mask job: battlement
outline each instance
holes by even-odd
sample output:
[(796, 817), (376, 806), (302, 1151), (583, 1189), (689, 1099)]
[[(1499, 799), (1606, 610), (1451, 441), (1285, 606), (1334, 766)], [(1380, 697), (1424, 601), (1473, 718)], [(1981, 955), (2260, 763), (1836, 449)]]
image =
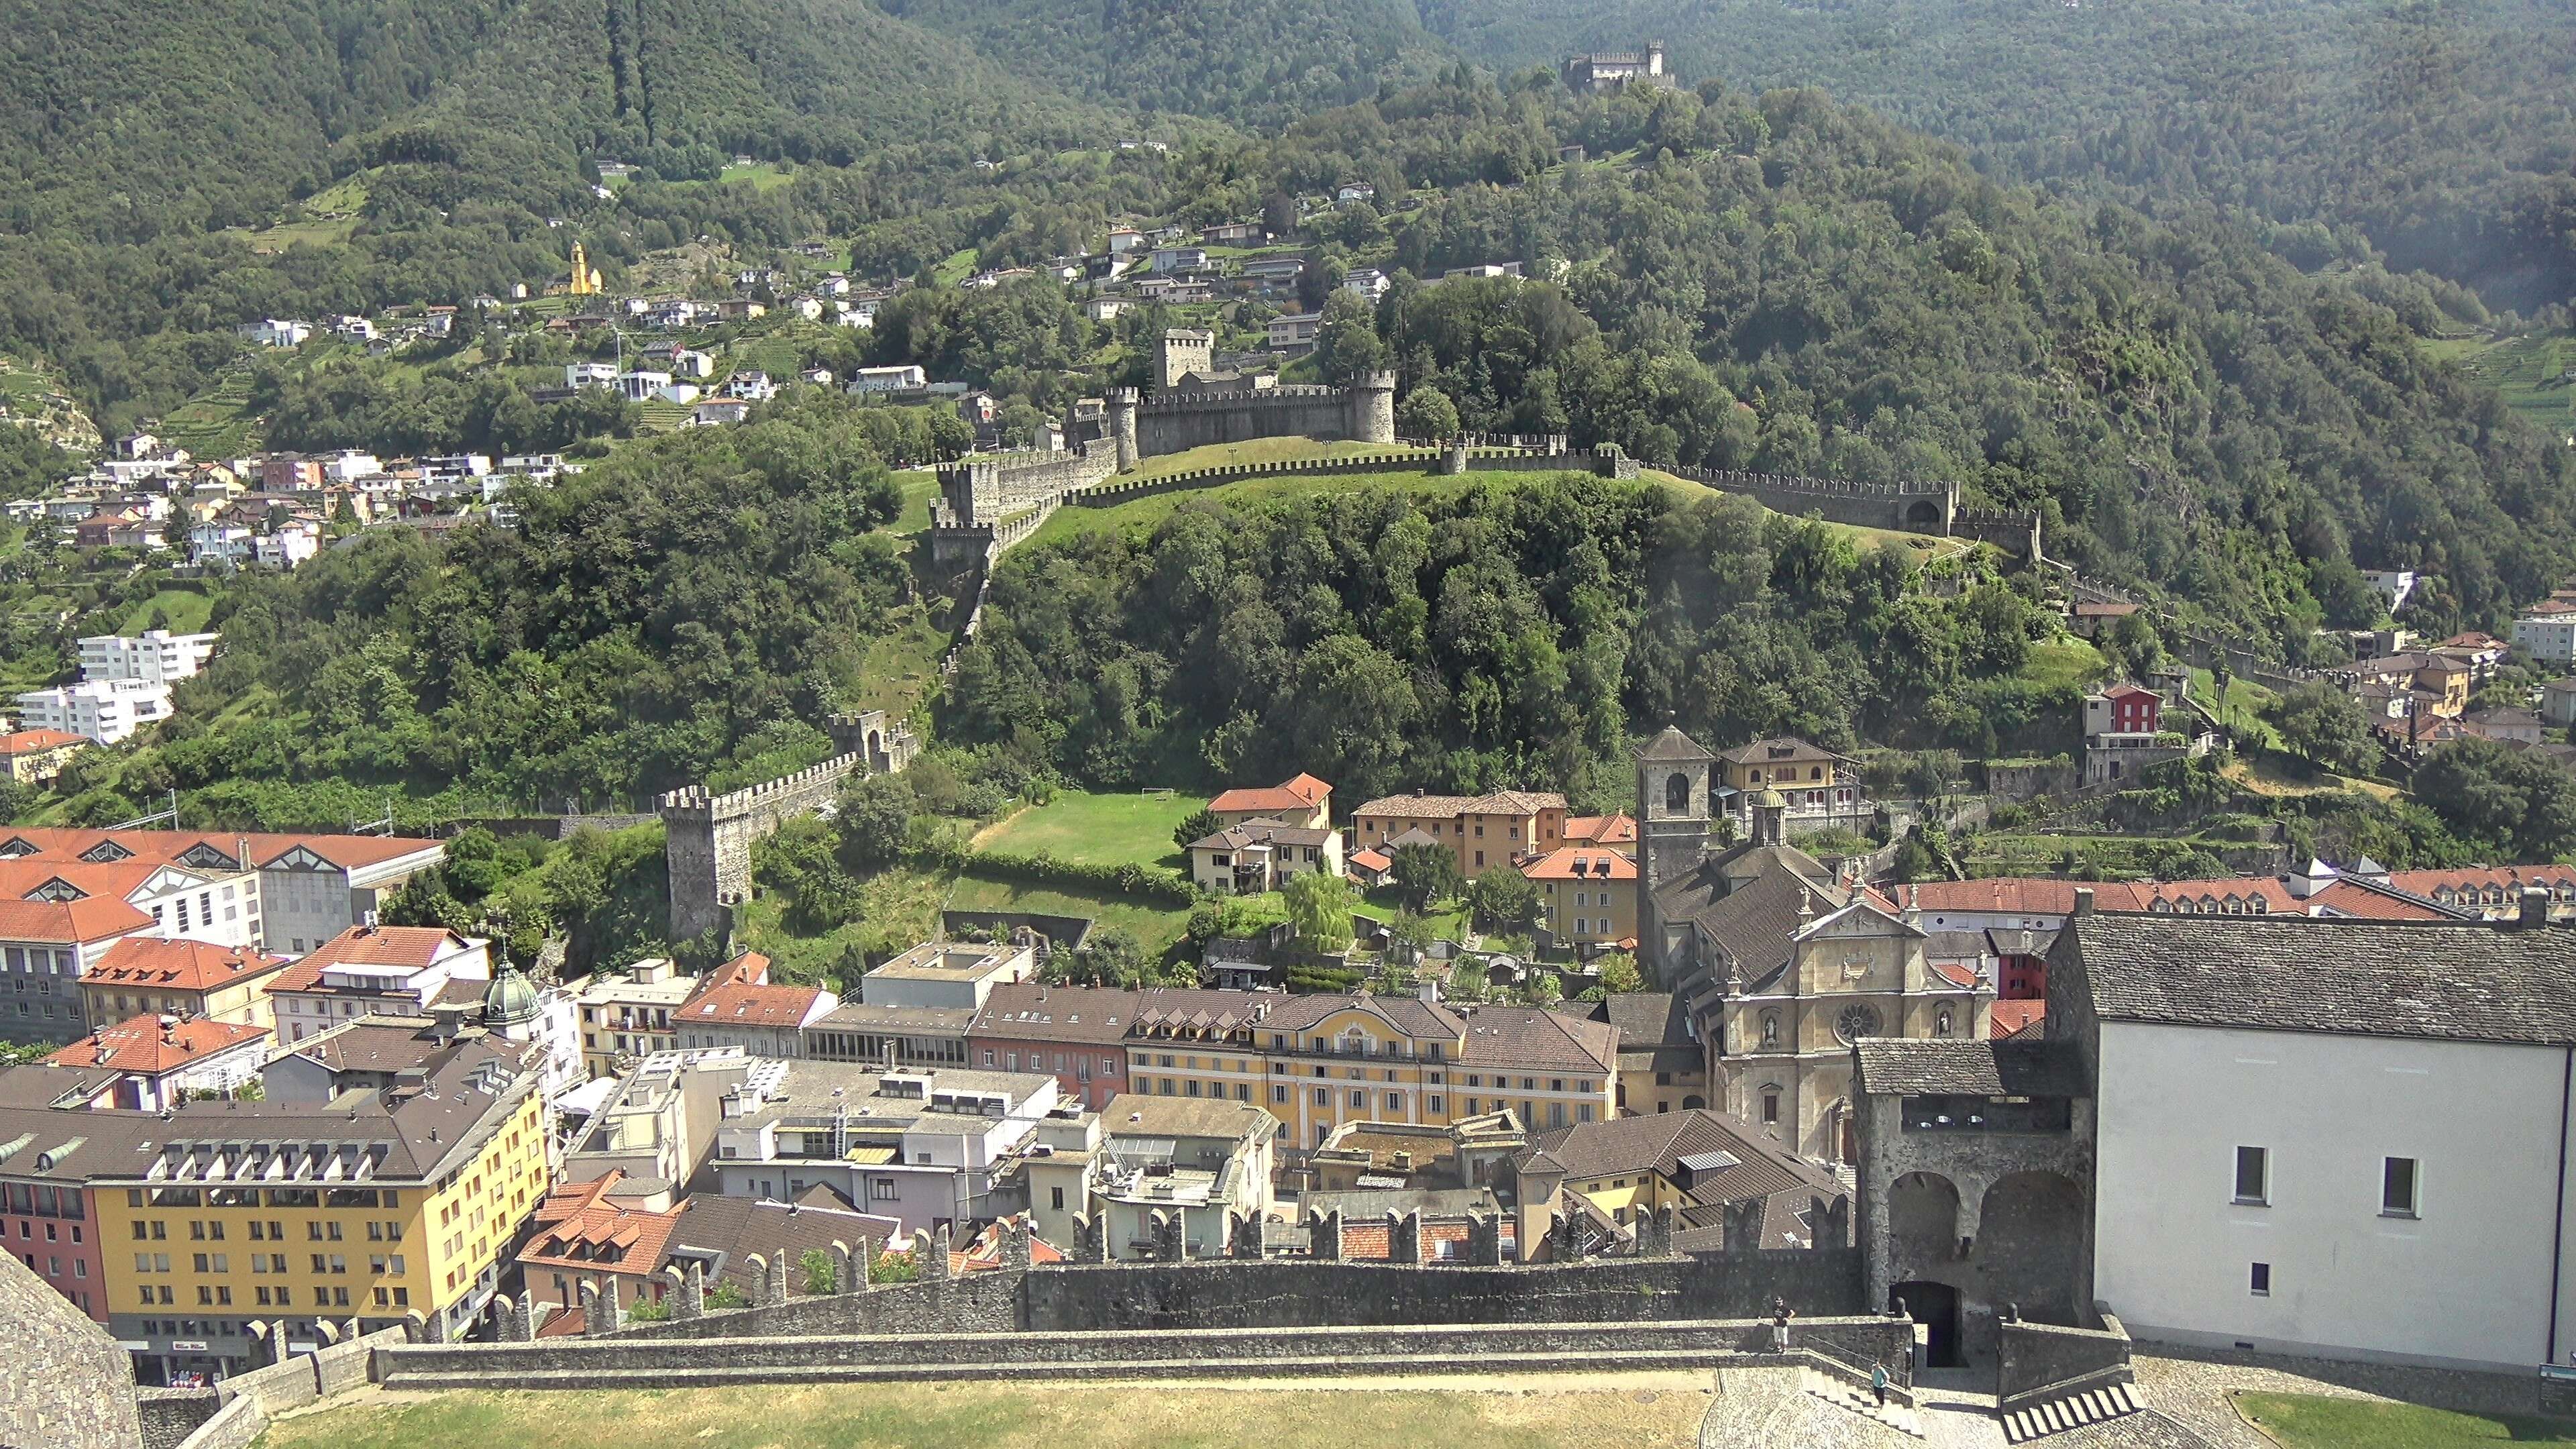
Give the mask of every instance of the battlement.
[(1676, 466), (1668, 470), (1678, 476), (1732, 490), (1814, 494), (1820, 496), (1882, 498), (1944, 498), (1954, 493), (1956, 485), (1947, 482), (1925, 481), (1881, 483), (1728, 470), (1710, 470)]
[(1160, 394), (1142, 403), (1143, 410), (1150, 412), (1181, 410), (1200, 407), (1223, 406), (1231, 407), (1293, 399), (1328, 400), (1341, 397), (1344, 390), (1318, 385), (1285, 385), (1271, 388), (1183, 394)]

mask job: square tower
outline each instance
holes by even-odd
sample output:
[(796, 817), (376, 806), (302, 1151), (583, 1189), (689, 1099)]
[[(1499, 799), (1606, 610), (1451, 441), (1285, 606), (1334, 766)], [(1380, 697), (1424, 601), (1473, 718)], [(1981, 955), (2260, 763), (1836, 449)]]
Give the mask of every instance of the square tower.
[(1668, 727), (1637, 752), (1638, 786), (1636, 818), (1639, 823), (1639, 930), (1642, 949), (1652, 964), (1662, 968), (1666, 945), (1657, 896), (1661, 888), (1692, 873), (1705, 855), (1713, 809), (1712, 774), (1716, 757), (1676, 727)]
[(1182, 380), (1194, 374), (1207, 375), (1214, 372), (1213, 353), (1215, 334), (1207, 330), (1172, 328), (1164, 331), (1160, 339), (1156, 362), (1155, 383), (1157, 392), (1169, 392), (1178, 387)]

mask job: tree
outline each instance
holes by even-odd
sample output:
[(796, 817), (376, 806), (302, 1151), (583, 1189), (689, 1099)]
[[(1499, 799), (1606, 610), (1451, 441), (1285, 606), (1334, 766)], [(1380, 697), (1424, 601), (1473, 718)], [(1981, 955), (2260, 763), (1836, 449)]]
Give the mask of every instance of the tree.
[(1390, 943), (1416, 959), (1429, 948), (1436, 937), (1429, 919), (1413, 910), (1401, 910), (1389, 924)]
[(1514, 866), (1503, 864), (1486, 869), (1471, 885), (1468, 892), (1471, 910), (1478, 924), (1506, 931), (1520, 931), (1534, 928), (1543, 918), (1543, 907), (1538, 887)]
[(1202, 808), (1187, 816), (1172, 832), (1175, 845), (1185, 850), (1196, 841), (1218, 833), (1224, 826), (1213, 810)]
[(1338, 874), (1317, 869), (1294, 876), (1282, 890), (1290, 922), (1295, 926), (1299, 940), (1308, 949), (1325, 955), (1348, 950), (1354, 939), (1350, 914), (1357, 901), (1347, 881)]
[(904, 776), (871, 774), (844, 784), (839, 793), (837, 812), (839, 858), (851, 869), (864, 871), (880, 869), (900, 858), (907, 846), (917, 802), (912, 784)]
[(1594, 963), (1600, 974), (1602, 988), (1611, 993), (1635, 993), (1646, 989), (1642, 973), (1634, 956), (1624, 952), (1611, 952), (1595, 958)]
[(2282, 693), (2263, 712), (2288, 750), (2322, 767), (2345, 772), (2363, 772), (2377, 761), (2378, 753), (2368, 717), (2357, 702), (2329, 683), (2311, 680)]
[(1536, 966), (1517, 993), (1522, 1004), (1544, 1008), (1554, 1006), (1563, 999), (1562, 981), (1554, 970)]
[(9, 775), (0, 775), (0, 824), (17, 822), (32, 806), (39, 792), (32, 786)]
[(2463, 739), (2433, 751), (2414, 774), (2414, 791), (2457, 835), (2506, 855), (2530, 860), (2560, 857), (2576, 846), (2576, 775), (2542, 754), (2475, 737)]
[(1390, 855), (1390, 873), (1406, 906), (1418, 911), (1458, 893), (1463, 880), (1455, 855), (1445, 847), (1425, 842), (1396, 846)]
[(1460, 432), (1459, 410), (1446, 394), (1435, 388), (1418, 387), (1406, 395), (1397, 410), (1396, 424), (1399, 436), (1444, 443)]
[(803, 1275), (805, 1294), (817, 1296), (830, 1295), (840, 1292), (840, 1277), (837, 1262), (827, 1253), (820, 1248), (806, 1249), (799, 1259), (799, 1267)]
[(1315, 358), (1319, 370), (1328, 382), (1345, 387), (1368, 373), (1385, 369), (1389, 365), (1388, 348), (1376, 331), (1374, 309), (1368, 300), (1347, 290), (1336, 290), (1326, 302), (1318, 331)]

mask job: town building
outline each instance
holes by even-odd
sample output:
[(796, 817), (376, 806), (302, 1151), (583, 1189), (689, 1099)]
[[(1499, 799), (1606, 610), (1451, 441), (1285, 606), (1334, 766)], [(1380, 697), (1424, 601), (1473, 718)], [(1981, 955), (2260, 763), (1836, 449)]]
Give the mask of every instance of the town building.
[(168, 684), (134, 679), (90, 680), (16, 695), (22, 728), (73, 734), (103, 746), (121, 743), (147, 727), (169, 717), (173, 713)]
[(165, 684), (196, 676), (213, 657), (221, 636), (213, 632), (173, 636), (167, 629), (154, 629), (133, 637), (114, 635), (82, 637), (77, 643), (84, 680), (131, 680)]
[(1637, 937), (1637, 867), (1630, 857), (1607, 847), (1568, 846), (1523, 860), (1518, 867), (1539, 889), (1545, 930), (1555, 942), (1583, 952), (1607, 948), (1634, 949)]
[(827, 989), (770, 982), (770, 958), (750, 951), (699, 977), (698, 988), (673, 1015), (681, 1047), (695, 1049), (738, 1046), (755, 1057), (794, 1058), (804, 1055), (806, 1030), (840, 1005), (838, 996)]
[(2576, 1280), (2560, 1262), (2569, 1237), (2567, 1063), (2576, 1046), (2576, 933), (2547, 927), (2538, 895), (2517, 919), (2496, 924), (2108, 914), (2080, 898), (2051, 960), (2050, 1039), (2070, 1042), (2096, 1078), (2099, 1122), (2090, 1202), (2091, 1291), (2115, 1308), (2134, 1336), (2209, 1347), (2527, 1373), (2531, 1363), (2564, 1363), (2576, 1326)]
[(2557, 669), (2576, 665), (2576, 611), (2555, 611), (2544, 613), (2533, 609), (2515, 620), (2512, 627), (2512, 644), (2540, 664)]
[(1521, 1239), (1532, 1242), (1544, 1238), (1558, 1215), (1599, 1213), (1632, 1235), (1638, 1221), (1671, 1209), (1681, 1229), (1719, 1238), (1728, 1207), (1758, 1202), (1762, 1248), (1808, 1247), (1815, 1241), (1826, 1214), (1840, 1204), (1847, 1213), (1848, 1192), (1835, 1175), (1813, 1165), (1749, 1123), (1704, 1108), (1665, 1114), (1618, 1118), (1539, 1134), (1513, 1163)]
[(2142, 686), (2123, 680), (2087, 695), (2083, 704), (2084, 784), (2088, 786), (2135, 780), (2147, 766), (2187, 755), (2190, 746), (2178, 735), (2168, 737), (2163, 732), (2163, 695)]
[(419, 1017), (443, 1006), (461, 1009), (479, 1002), (494, 976), (488, 943), (437, 927), (357, 926), (334, 937), (271, 978), (268, 985), (280, 1045), (291, 1046), (342, 1021), (373, 1014)]
[(363, 1331), (419, 1319), (428, 1338), (444, 1341), (473, 1323), (495, 1292), (514, 1237), (546, 1191), (546, 1142), (536, 1076), (520, 1066), (506, 1043), (462, 1042), (415, 1082), (318, 1107), (258, 1101), (189, 1102), (155, 1115), (116, 1114), (148, 1124), (137, 1137), (146, 1148), (97, 1162), (88, 1181), (112, 1250), (102, 1253), (111, 1328), (132, 1349), (142, 1379), (163, 1383), (174, 1373), (238, 1374), (252, 1366), (249, 1323), (285, 1324), (290, 1342), (318, 1343), (317, 1324), (357, 1321)]
[(1190, 880), (1201, 889), (1218, 894), (1256, 894), (1279, 889), (1296, 875), (1320, 872), (1338, 876), (1343, 870), (1340, 832), (1326, 827), (1296, 827), (1268, 818), (1257, 817), (1189, 843)]
[(1125, 1038), (1142, 993), (1132, 990), (1051, 986), (1032, 981), (995, 985), (969, 1023), (966, 1043), (971, 1064), (984, 1070), (1044, 1072), (1055, 1076), (1062, 1099), (1096, 1111), (1127, 1089)]
[(991, 991), (1000, 985), (1028, 980), (1036, 971), (1034, 947), (1005, 942), (987, 944), (934, 941), (920, 944), (870, 970), (862, 980), (862, 998), (870, 1005), (973, 1010), (981, 1007)]
[(1569, 1001), (1555, 1010), (1612, 1026), (1617, 1033), (1616, 1115), (1653, 1115), (1707, 1107), (1710, 1094), (1706, 1055), (1687, 1005), (1670, 992), (1609, 992), (1598, 1002)]
[(713, 1153), (715, 1133), (727, 1098), (746, 1090), (754, 1099), (769, 1093), (787, 1074), (787, 1062), (748, 1056), (738, 1047), (659, 1051), (644, 1058), (619, 1079), (613, 1094), (593, 1112), (562, 1158), (565, 1181), (587, 1181), (614, 1171), (679, 1188), (693, 1183)]
[(977, 1013), (974, 1009), (909, 1007), (844, 1002), (806, 1028), (805, 1056), (826, 1060), (857, 1062), (911, 1068), (963, 1068), (969, 1064), (968, 1035)]
[(696, 978), (679, 974), (667, 957), (640, 958), (621, 971), (602, 971), (585, 980), (578, 998), (583, 1069), (592, 1079), (622, 1075), (639, 1058), (679, 1046), (675, 1014), (699, 986)]
[(46, 729), (24, 729), (0, 735), (0, 766), (9, 778), (22, 784), (39, 785), (53, 780), (79, 751), (89, 746), (91, 741), (84, 736), (66, 731)]
[(1048, 1076), (971, 1071), (895, 1071), (808, 1059), (789, 1063), (776, 1079), (751, 1079), (724, 1098), (708, 1172), (724, 1196), (798, 1200), (812, 1187), (826, 1187), (863, 1212), (899, 1220), (907, 1232), (963, 1228), (973, 1221), (1001, 1216), (1008, 1206), (1002, 1189), (1012, 1160), (1058, 1100), (1055, 1080)]
[(1462, 875), (1471, 880), (1491, 866), (1510, 863), (1532, 853), (1544, 854), (1562, 846), (1569, 805), (1563, 795), (1550, 792), (1505, 791), (1483, 796), (1432, 796), (1419, 792), (1367, 801), (1353, 813), (1353, 845), (1389, 854), (1406, 833), (1417, 830), (1456, 854)]
[(1287, 826), (1301, 828), (1325, 828), (1331, 824), (1330, 809), (1331, 785), (1303, 772), (1275, 787), (1237, 787), (1222, 792), (1209, 802), (1208, 810), (1217, 817), (1219, 825), (1229, 827), (1265, 818)]
[(128, 1109), (155, 1112), (193, 1098), (235, 1096), (245, 1084), (260, 1080), (272, 1036), (264, 1026), (146, 1014), (103, 1028), (43, 1058), (50, 1065), (116, 1073), (111, 1105)]
[(96, 896), (71, 901), (0, 899), (0, 994), (0, 1037), (22, 1041), (69, 1041), (90, 1029), (78, 982), (121, 938), (153, 930), (152, 917), (120, 899)]
[(252, 949), (135, 933), (117, 939), (83, 973), (78, 983), (85, 1018), (92, 1023), (115, 1023), (143, 1012), (269, 1030), (275, 1026), (274, 1005), (266, 989), (290, 963)]
[(1100, 1226), (1110, 1258), (1123, 1261), (1227, 1256), (1233, 1248), (1232, 1227), (1238, 1217), (1258, 1218), (1271, 1209), (1275, 1144), (1280, 1132), (1279, 1120), (1252, 1104), (1128, 1094), (1113, 1098), (1099, 1114), (1103, 1134), (1088, 1192), (1089, 1212)]
[(1776, 792), (1784, 802), (1784, 834), (1792, 836), (1830, 829), (1859, 832), (1869, 825), (1873, 811), (1858, 781), (1856, 761), (1793, 736), (1760, 739), (1719, 753), (1718, 812), (1731, 820), (1739, 839), (1750, 837), (1754, 800), (1766, 790)]
[(1639, 932), (1644, 964), (1687, 1002), (1705, 1051), (1714, 1107), (1746, 1120), (1802, 1156), (1848, 1162), (1855, 1153), (1849, 1043), (1864, 1036), (1985, 1039), (1995, 984), (1961, 972), (1942, 972), (1924, 954), (1925, 933), (1911, 913), (1785, 842), (1789, 786), (1831, 798), (1840, 787), (1838, 760), (1795, 741), (1760, 741), (1723, 761), (1738, 774), (1752, 826), (1744, 843), (1713, 851), (1709, 829), (1720, 807), (1720, 757), (1670, 727), (1638, 752), (1639, 819), (1643, 850)]
[(1670, 88), (1678, 84), (1668, 69), (1664, 44), (1651, 41), (1642, 52), (1575, 55), (1561, 66), (1561, 77), (1568, 87), (1580, 93), (1597, 94), (1620, 91), (1633, 86)]

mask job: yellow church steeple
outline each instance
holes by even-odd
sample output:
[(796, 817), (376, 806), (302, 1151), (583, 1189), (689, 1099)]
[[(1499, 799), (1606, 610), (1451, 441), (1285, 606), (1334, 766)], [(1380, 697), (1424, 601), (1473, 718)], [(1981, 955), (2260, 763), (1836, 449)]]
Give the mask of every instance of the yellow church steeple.
[(579, 296), (599, 295), (603, 289), (599, 272), (588, 266), (585, 249), (582, 243), (577, 240), (571, 246), (571, 273), (568, 291), (570, 295)]

